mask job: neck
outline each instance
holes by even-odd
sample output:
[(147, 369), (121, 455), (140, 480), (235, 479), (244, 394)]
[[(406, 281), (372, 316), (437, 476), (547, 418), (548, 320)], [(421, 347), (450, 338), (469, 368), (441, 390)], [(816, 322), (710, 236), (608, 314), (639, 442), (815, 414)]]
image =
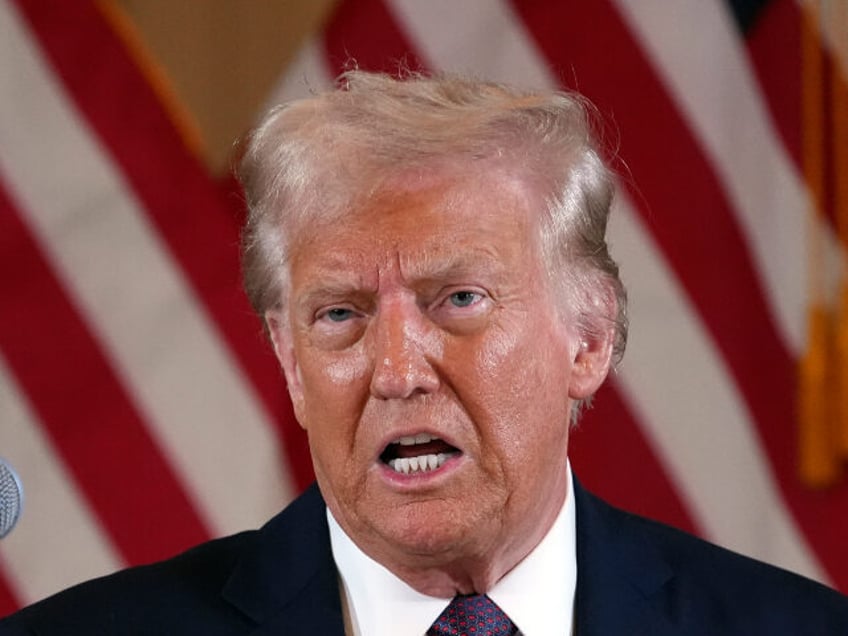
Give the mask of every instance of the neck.
[(457, 595), (485, 594), (528, 555), (539, 544), (555, 521), (556, 513), (532, 530), (499, 537), (489, 546), (477, 546), (459, 545), (453, 546), (443, 553), (413, 554), (404, 549), (388, 552), (382, 552), (379, 559), (375, 559), (413, 589), (425, 595), (442, 598), (451, 598)]

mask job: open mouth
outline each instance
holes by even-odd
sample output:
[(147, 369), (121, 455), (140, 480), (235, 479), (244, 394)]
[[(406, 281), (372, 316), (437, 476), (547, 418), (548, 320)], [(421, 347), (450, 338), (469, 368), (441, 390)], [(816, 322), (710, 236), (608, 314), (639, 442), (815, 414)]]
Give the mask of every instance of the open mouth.
[(450, 458), (460, 454), (459, 450), (442, 440), (427, 433), (421, 433), (414, 436), (404, 436), (389, 444), (379, 458), (396, 472), (404, 474), (422, 473), (436, 470), (440, 467)]

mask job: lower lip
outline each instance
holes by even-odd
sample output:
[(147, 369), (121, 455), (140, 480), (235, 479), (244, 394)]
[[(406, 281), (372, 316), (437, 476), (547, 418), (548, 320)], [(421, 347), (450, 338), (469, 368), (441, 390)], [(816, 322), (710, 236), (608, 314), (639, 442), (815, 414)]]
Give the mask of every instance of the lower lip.
[(394, 487), (406, 489), (414, 489), (423, 486), (437, 486), (439, 481), (446, 479), (459, 468), (463, 461), (463, 455), (459, 453), (448, 458), (442, 465), (435, 469), (426, 471), (420, 471), (408, 474), (396, 471), (383, 462), (379, 462), (379, 467), (382, 477)]

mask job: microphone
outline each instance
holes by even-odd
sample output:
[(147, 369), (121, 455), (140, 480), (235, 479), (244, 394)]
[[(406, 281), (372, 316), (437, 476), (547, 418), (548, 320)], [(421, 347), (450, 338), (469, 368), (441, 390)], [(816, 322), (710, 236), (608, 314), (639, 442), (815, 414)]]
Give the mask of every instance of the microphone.
[(16, 524), (20, 516), (23, 504), (23, 491), (20, 479), (10, 465), (0, 457), (0, 539), (6, 536)]

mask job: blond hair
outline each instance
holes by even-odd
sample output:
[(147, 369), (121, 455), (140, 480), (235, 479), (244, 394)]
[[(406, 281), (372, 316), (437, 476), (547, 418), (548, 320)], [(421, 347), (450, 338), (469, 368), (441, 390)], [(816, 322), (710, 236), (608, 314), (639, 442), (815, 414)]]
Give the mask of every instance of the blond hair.
[[(467, 164), (494, 160), (511, 168), (541, 189), (546, 208), (539, 211), (545, 264), (554, 287), (562, 291), (583, 332), (606, 328), (599, 321), (615, 322), (614, 360), (620, 359), (627, 339), (626, 294), (605, 240), (606, 229), (614, 188), (612, 175), (602, 159), (593, 136), (590, 104), (577, 93), (556, 91), (533, 92), (457, 76), (410, 74), (402, 79), (356, 70), (343, 73), (335, 90), (275, 107), (246, 139), (238, 171), (249, 207), (242, 245), (245, 286), (253, 307), (261, 315), (281, 302), (287, 284), (289, 247), (305, 224), (313, 220), (335, 218), (350, 209), (353, 200), (397, 172), (449, 162)], [(615, 302), (598, 302), (611, 292)], [(603, 309), (614, 306), (613, 316)]]

